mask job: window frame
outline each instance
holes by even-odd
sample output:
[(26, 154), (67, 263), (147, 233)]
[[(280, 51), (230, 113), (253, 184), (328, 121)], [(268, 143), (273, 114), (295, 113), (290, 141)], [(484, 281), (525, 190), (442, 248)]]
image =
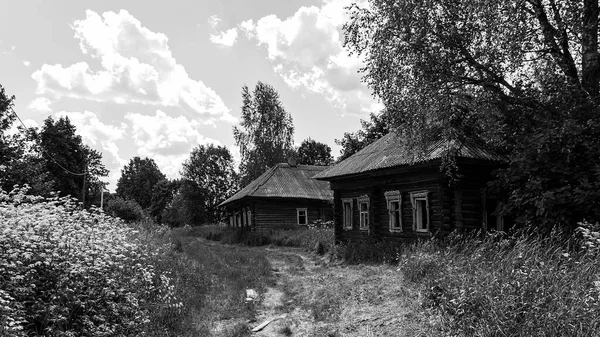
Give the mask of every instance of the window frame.
[[(428, 198), (429, 191), (419, 191), (410, 193), (410, 198), (413, 210), (413, 231), (420, 233), (430, 233), (430, 208)], [(418, 216), (418, 206), (420, 201), (425, 201), (426, 223), (426, 228), (419, 228), (419, 225), (417, 221)]]
[[(402, 193), (398, 190), (394, 190), (392, 191), (388, 191), (384, 193), (386, 200), (387, 207), (388, 213), (388, 227), (390, 232), (397, 232), (399, 233), (403, 231), (402, 206)], [(394, 227), (394, 218), (392, 214), (397, 211), (398, 223), (399, 221), (399, 227)], [(391, 205), (394, 201), (398, 203), (398, 210), (392, 210)]]
[[(353, 228), (353, 199), (351, 198), (342, 198), (342, 216), (343, 214), (342, 222), (342, 226), (344, 230), (352, 230)], [(350, 205), (349, 209), (350, 209), (349, 214), (347, 214), (346, 208), (346, 204)], [(346, 219), (349, 219), (349, 223), (347, 223)]]
[[(307, 208), (296, 208), (297, 214), (297, 225), (308, 225), (308, 213)], [(306, 223), (302, 224), (300, 222), (300, 212), (304, 212), (305, 222)]]
[[(359, 229), (363, 231), (368, 231), (369, 229), (370, 219), (369, 215), (370, 211), (370, 200), (368, 195), (363, 195), (357, 198), (357, 204), (359, 212)], [(366, 205), (366, 211), (362, 211), (362, 205)]]
[(246, 212), (247, 220), (247, 225), (248, 227), (252, 227), (252, 212), (250, 208), (247, 208)]

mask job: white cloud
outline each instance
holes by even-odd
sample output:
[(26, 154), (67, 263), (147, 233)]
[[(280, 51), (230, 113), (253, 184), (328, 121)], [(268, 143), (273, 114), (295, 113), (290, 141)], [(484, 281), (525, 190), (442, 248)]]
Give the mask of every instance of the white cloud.
[(101, 66), (100, 70), (93, 70), (87, 62), (81, 62), (66, 66), (60, 64), (52, 65), (45, 64), (31, 76), (37, 81), (37, 93), (41, 95), (51, 95), (57, 97), (72, 97), (104, 102), (108, 101), (123, 104), (137, 103), (165, 107), (178, 107), (190, 112), (203, 115), (206, 120), (232, 120), (230, 111), (219, 96), (201, 81), (191, 79), (183, 66), (176, 61), (169, 48), (167, 35), (156, 33), (142, 26), (141, 22), (124, 10), (118, 13), (106, 12), (101, 15), (88, 9), (85, 19), (76, 21), (72, 24), (82, 52), (94, 60), (98, 60)]
[(230, 47), (234, 45), (237, 39), (238, 33), (237, 28), (232, 28), (228, 30), (217, 34), (211, 34), (210, 37), (210, 41), (213, 43), (218, 44), (224, 46)]
[[(119, 147), (116, 142), (124, 138), (127, 130), (127, 124), (122, 124), (118, 126), (102, 123), (97, 114), (91, 111), (77, 112), (70, 112), (62, 111), (54, 114), (55, 118), (68, 117), (70, 121), (77, 129), (77, 134), (81, 136), (84, 144), (102, 153), (103, 157), (103, 161), (108, 169), (112, 172), (114, 171), (119, 172), (121, 167), (126, 164), (126, 160), (122, 159), (119, 153)], [(109, 178), (111, 189), (115, 188), (117, 180), (111, 175)]]
[(281, 19), (274, 15), (265, 16), (256, 22), (249, 20), (239, 24), (240, 30), (250, 39), (255, 40), (257, 44), (266, 46), (267, 58), (273, 62), (275, 72), (280, 75), (289, 86), (309, 92), (323, 95), (334, 105), (351, 114), (363, 114), (381, 106), (372, 98), (370, 90), (361, 81), (358, 71), (364, 64), (362, 60), (354, 56), (348, 56), (348, 52), (342, 47), (343, 36), (341, 30), (343, 24), (349, 17), (344, 9), (356, 0), (326, 0), (321, 6), (302, 7), (291, 17)]
[(174, 178), (178, 176), (183, 163), (189, 156), (191, 149), (199, 144), (205, 144), (212, 143), (220, 145), (219, 141), (202, 136), (200, 130), (202, 124), (195, 120), (188, 120), (185, 116), (173, 117), (169, 116), (162, 111), (158, 110), (154, 116), (149, 116), (136, 113), (127, 113), (124, 118), (132, 123), (132, 137), (135, 144), (138, 148), (137, 154), (141, 156), (153, 158), (162, 171), (170, 178)]
[(52, 101), (45, 97), (37, 97), (27, 106), (29, 109), (40, 112), (48, 112), (52, 111), (50, 104), (52, 104)]
[(23, 60), (23, 64), (25, 67), (29, 67), (31, 64), (31, 62), (26, 60)]
[(221, 19), (217, 16), (219, 15), (213, 15), (208, 18), (208, 21), (209, 25), (212, 29), (216, 29), (221, 21)]

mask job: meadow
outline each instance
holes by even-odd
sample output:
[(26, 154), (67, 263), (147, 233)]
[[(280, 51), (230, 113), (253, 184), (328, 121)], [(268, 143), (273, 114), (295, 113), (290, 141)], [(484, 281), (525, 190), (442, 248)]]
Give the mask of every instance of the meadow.
[[(245, 301), (246, 289), (253, 288), (261, 294), (277, 286), (285, 295), (284, 304), (276, 310), (310, 313), (295, 321), (286, 321), (280, 333), (287, 336), (297, 331), (312, 331), (324, 336), (386, 335), (400, 329), (407, 335), (448, 336), (599, 336), (600, 326), (600, 226), (583, 222), (572, 236), (556, 231), (543, 236), (532, 229), (506, 233), (484, 233), (454, 234), (442, 240), (429, 240), (401, 246), (380, 242), (358, 242), (333, 246), (333, 230), (327, 227), (258, 232), (215, 226), (168, 229), (147, 221), (129, 224), (94, 209), (85, 212), (73, 198), (43, 198), (27, 195), (25, 188), (18, 188), (9, 193), (0, 191), (0, 336), (250, 336), (249, 329), (262, 309), (260, 303)], [(283, 279), (278, 279), (270, 262), (278, 251), (258, 248), (265, 245), (301, 247), (305, 255), (317, 262), (312, 267), (302, 266), (307, 260), (293, 254), (279, 255), (280, 260), (297, 260)], [(309, 319), (311, 330), (301, 321)]]

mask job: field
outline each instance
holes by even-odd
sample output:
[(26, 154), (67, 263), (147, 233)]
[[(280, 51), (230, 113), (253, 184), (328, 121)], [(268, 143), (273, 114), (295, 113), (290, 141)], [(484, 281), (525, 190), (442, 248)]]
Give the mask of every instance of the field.
[[(0, 336), (140, 336), (547, 336), (600, 336), (600, 231), (597, 225), (583, 223), (575, 235), (567, 236), (559, 232), (541, 236), (534, 231), (511, 233), (453, 235), (443, 241), (426, 241), (403, 247), (373, 242), (333, 246), (332, 230), (327, 228), (264, 232), (247, 232), (219, 227), (183, 228), (172, 230), (147, 222), (129, 225), (96, 211), (82, 211), (74, 201), (66, 198), (37, 198), (18, 190), (0, 196)], [(273, 319), (261, 332), (251, 333), (250, 329)], [(246, 301), (247, 289), (253, 289), (259, 296)]]

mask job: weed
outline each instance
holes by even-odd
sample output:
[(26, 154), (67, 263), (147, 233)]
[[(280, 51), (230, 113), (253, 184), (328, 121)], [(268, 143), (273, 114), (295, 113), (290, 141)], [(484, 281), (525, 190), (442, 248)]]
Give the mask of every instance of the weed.
[(280, 333), (284, 335), (285, 336), (292, 336), (293, 333), (292, 330), (289, 325), (285, 325), (280, 329)]

